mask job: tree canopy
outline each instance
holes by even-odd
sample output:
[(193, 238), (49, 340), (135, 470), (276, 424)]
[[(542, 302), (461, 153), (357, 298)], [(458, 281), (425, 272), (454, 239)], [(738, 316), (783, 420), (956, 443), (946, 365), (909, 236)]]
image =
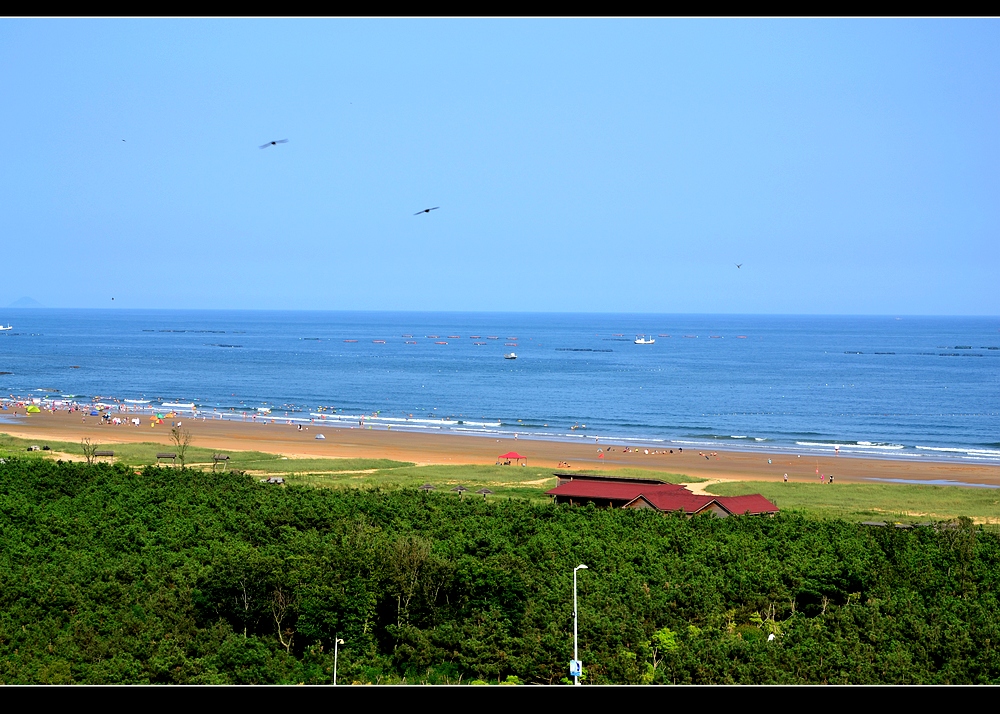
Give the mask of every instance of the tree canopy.
[(650, 512), (532, 504), (515, 500), (485, 501), (413, 490), (340, 490), (264, 485), (246, 474), (11, 459), (0, 465), (0, 683), (328, 683), (333, 677), (333, 638), (341, 637), (338, 682), (563, 682), (572, 652), (572, 568), (587, 563), (579, 575), (580, 654), (587, 683), (983, 683), (1000, 681), (999, 536), (964, 521), (912, 529), (881, 528), (796, 516), (687, 519)]

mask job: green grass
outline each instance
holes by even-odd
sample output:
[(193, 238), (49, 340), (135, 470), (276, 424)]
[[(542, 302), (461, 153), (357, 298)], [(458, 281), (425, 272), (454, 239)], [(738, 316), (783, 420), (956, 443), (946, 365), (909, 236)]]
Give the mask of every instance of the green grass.
[[(212, 467), (214, 454), (225, 454), (230, 457), (229, 468), (256, 473), (284, 475), (292, 473), (333, 472), (385, 469), (412, 466), (412, 463), (380, 459), (290, 459), (279, 455), (249, 451), (229, 451), (193, 446), (188, 447), (186, 454), (187, 465), (195, 468)], [(59, 458), (63, 454), (83, 458), (81, 443), (19, 438), (0, 433), (0, 454), (9, 455)], [(147, 442), (101, 445), (98, 449), (114, 451), (116, 463), (137, 466), (156, 464), (156, 453), (177, 452), (172, 445)], [(27, 448), (32, 445), (49, 446), (52, 451), (28, 452)]]
[[(536, 467), (457, 465), (419, 465), (385, 459), (290, 458), (254, 451), (224, 451), (191, 445), (187, 453), (187, 465), (193, 468), (211, 469), (213, 454), (224, 453), (230, 456), (228, 468), (245, 471), (261, 477), (283, 476), (288, 483), (328, 488), (416, 488), (427, 482), (443, 493), (460, 484), (469, 490), (464, 498), (477, 497), (473, 491), (488, 487), (497, 497), (520, 498), (541, 502), (549, 500), (545, 492), (557, 485), (552, 470)], [(932, 521), (967, 516), (982, 524), (1000, 525), (1000, 489), (884, 484), (846, 484), (779, 483), (752, 481), (714, 484), (708, 491), (718, 495), (763, 494), (784, 510), (797, 511), (814, 517), (901, 522)], [(0, 434), (0, 456), (59, 458), (64, 454), (83, 457), (80, 443), (22, 439)], [(104, 446), (115, 453), (115, 462), (136, 466), (155, 464), (157, 452), (175, 451), (174, 447), (155, 443), (131, 443)], [(593, 470), (603, 475), (643, 478), (658, 478), (672, 483), (704, 481), (687, 475), (634, 468)], [(26, 452), (29, 445), (48, 445), (52, 451)]]
[(1000, 524), (1000, 489), (951, 486), (937, 486), (841, 483), (836, 484), (780, 483), (749, 481), (714, 484), (706, 490), (712, 494), (724, 496), (760, 493), (777, 504), (779, 508), (821, 518), (840, 518), (857, 521), (874, 520), (905, 523), (935, 521), (967, 516), (979, 523), (994, 525)]
[[(460, 465), (439, 465), (417, 466), (411, 463), (380, 459), (291, 458), (259, 452), (215, 450), (191, 445), (187, 453), (187, 465), (192, 468), (211, 469), (213, 454), (222, 453), (230, 455), (229, 468), (244, 471), (261, 477), (282, 476), (288, 483), (333, 488), (416, 488), (429, 482), (441, 493), (461, 484), (470, 491), (463, 497), (481, 498), (473, 492), (487, 487), (499, 497), (520, 498), (546, 503), (549, 498), (544, 492), (557, 485), (552, 469), (533, 467)], [(83, 452), (80, 443), (22, 439), (0, 434), (0, 455), (9, 455), (57, 458), (65, 453), (82, 458)], [(172, 446), (154, 443), (108, 444), (105, 449), (115, 451), (115, 462), (135, 466), (155, 464), (155, 453), (176, 451)], [(660, 479), (673, 483), (702, 481), (696, 477), (636, 468), (600, 469), (592, 473), (617, 476)], [(49, 445), (50, 452), (26, 452), (27, 446), (34, 445)]]
[[(551, 469), (531, 467), (469, 465), (427, 465), (379, 469), (371, 473), (341, 474), (299, 473), (288, 476), (288, 482), (324, 487), (347, 487), (416, 488), (426, 483), (433, 485), (438, 492), (448, 492), (459, 484), (469, 490), (463, 497), (480, 497), (473, 492), (486, 487), (498, 496), (526, 499), (537, 502), (548, 502), (546, 491), (556, 486), (556, 479)], [(672, 483), (696, 481), (683, 475), (638, 469), (600, 470), (602, 475), (650, 478), (658, 478)]]

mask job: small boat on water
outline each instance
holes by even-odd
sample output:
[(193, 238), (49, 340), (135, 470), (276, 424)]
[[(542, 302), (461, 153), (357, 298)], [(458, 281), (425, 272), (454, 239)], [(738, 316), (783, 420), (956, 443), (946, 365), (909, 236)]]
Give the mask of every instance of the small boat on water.
[(359, 341), (355, 339), (345, 339), (344, 342), (347, 343), (356, 343)]
[(497, 336), (488, 336), (487, 339), (493, 340), (497, 340), (500, 338)]
[(447, 345), (449, 343), (445, 341), (436, 341), (435, 344), (443, 345)]
[(417, 344), (417, 341), (413, 340), (408, 340), (404, 343), (407, 344)]
[(11, 324), (6, 326), (0, 326), (0, 331), (8, 331), (13, 329)]
[(452, 336), (447, 336), (448, 339), (461, 339), (460, 336), (454, 335)]
[(516, 353), (512, 352), (510, 353), (506, 353), (503, 355), (505, 359), (514, 360), (518, 359)]
[(518, 343), (514, 342), (507, 342), (506, 341), (505, 346), (509, 346), (516, 347)]
[(638, 335), (634, 341), (634, 344), (655, 344), (655, 338), (651, 338), (644, 335)]
[(384, 340), (372, 340), (373, 344), (386, 344), (386, 341)]

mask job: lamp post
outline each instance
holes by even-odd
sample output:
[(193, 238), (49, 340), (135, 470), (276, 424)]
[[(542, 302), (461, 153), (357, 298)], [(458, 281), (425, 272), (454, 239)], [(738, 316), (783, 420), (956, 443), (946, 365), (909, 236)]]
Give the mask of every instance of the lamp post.
[(333, 686), (337, 686), (337, 672), (338, 652), (338, 648), (339, 644), (344, 644), (344, 640), (336, 637), (334, 641), (335, 645), (335, 658), (333, 672)]
[(574, 685), (580, 685), (580, 677), (582, 673), (582, 666), (579, 660), (578, 649), (578, 618), (577, 595), (577, 571), (588, 568), (585, 564), (581, 564), (573, 569), (573, 606), (574, 628), (574, 660), (571, 666), (571, 675), (574, 679)]

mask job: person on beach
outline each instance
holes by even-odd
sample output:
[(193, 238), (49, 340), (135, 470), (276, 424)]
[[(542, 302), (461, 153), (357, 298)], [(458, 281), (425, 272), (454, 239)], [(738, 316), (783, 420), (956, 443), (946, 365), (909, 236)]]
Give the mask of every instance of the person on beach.
[(788, 475), (786, 472), (784, 475), (783, 481), (786, 483), (788, 482)]

